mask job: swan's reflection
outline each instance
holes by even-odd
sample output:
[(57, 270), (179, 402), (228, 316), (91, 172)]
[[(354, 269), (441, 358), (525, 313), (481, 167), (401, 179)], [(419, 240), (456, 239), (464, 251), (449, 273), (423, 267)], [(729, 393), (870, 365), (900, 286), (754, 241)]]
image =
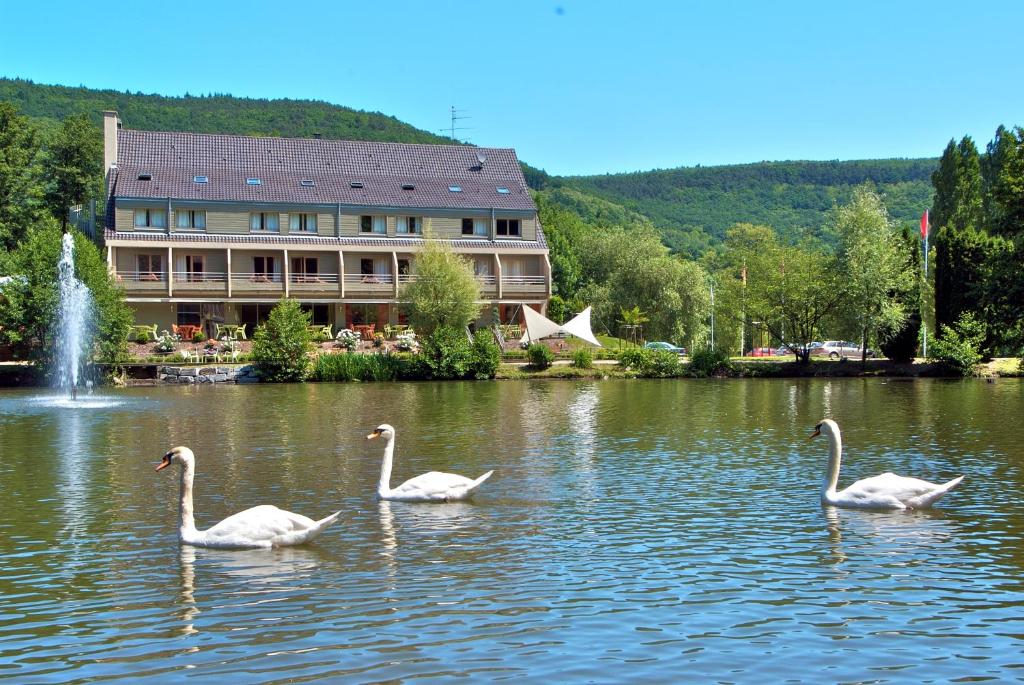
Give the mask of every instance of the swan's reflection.
[(931, 509), (912, 511), (873, 511), (823, 506), (822, 510), (826, 523), (829, 539), (828, 562), (837, 568), (845, 562), (854, 560), (859, 551), (879, 562), (887, 557), (901, 564), (907, 555), (923, 558), (938, 553), (957, 539), (960, 525), (957, 521), (946, 516), (941, 510)]
[(198, 633), (194, 625), (195, 618), (201, 613), (196, 604), (194, 595), (195, 587), (195, 548), (187, 545), (181, 545), (179, 554), (181, 587), (180, 598), (181, 609), (179, 617), (183, 625), (177, 631), (182, 637)]
[[(292, 593), (308, 589), (307, 581), (321, 565), (321, 556), (315, 547), (288, 547), (265, 550), (220, 550), (181, 545), (179, 555), (181, 588), (179, 593), (181, 626), (177, 632), (182, 635), (191, 635), (199, 632), (195, 625), (196, 618), (202, 612), (195, 596), (197, 589), (207, 586), (211, 596), (242, 595), (248, 597), (285, 592)], [(197, 564), (201, 572), (202, 582), (197, 581)]]
[(382, 500), (377, 503), (382, 536), (381, 542), (382, 546), (382, 554), (386, 560), (388, 580), (393, 589), (393, 582), (397, 575), (398, 562), (397, 557), (398, 546), (394, 523), (394, 515), (391, 509), (391, 501)]

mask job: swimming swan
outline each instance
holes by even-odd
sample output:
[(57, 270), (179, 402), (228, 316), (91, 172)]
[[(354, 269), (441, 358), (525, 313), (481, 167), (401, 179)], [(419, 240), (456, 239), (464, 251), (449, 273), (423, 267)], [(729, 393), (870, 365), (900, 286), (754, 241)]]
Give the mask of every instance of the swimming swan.
[(180, 496), (179, 537), (182, 543), (199, 547), (231, 549), (282, 547), (304, 543), (314, 538), (340, 515), (339, 511), (319, 521), (269, 505), (256, 506), (233, 515), (204, 531), (196, 530), (193, 509), (193, 483), (195, 467), (194, 453), (187, 447), (179, 446), (168, 451), (156, 467), (157, 472), (175, 463), (181, 464)]
[(432, 471), (406, 481), (396, 488), (390, 489), (390, 480), (394, 449), (395, 430), (390, 424), (382, 424), (367, 436), (368, 440), (382, 436), (386, 437), (386, 443), (377, 493), (379, 499), (384, 500), (416, 502), (448, 502), (468, 499), (486, 479), (492, 475), (493, 471), (489, 471), (473, 481), (461, 475)]
[(816, 426), (811, 438), (824, 434), (829, 443), (830, 452), (828, 465), (822, 490), (821, 499), (823, 503), (846, 508), (898, 510), (927, 508), (960, 483), (963, 475), (943, 484), (935, 484), (923, 480), (887, 473), (857, 481), (842, 491), (836, 491), (840, 467), (842, 446), (839, 427), (833, 420), (824, 419)]

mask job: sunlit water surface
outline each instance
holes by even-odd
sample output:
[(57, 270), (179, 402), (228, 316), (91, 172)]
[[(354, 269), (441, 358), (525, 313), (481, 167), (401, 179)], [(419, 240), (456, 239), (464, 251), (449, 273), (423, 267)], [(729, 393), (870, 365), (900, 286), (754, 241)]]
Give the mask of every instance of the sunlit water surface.
[[(5, 506), (0, 521), (0, 678), (23, 684), (123, 680), (269, 683), (394, 681), (420, 679), (702, 682), (1006, 682), (1024, 678), (1023, 503), (1024, 383), (756, 380), (321, 385), (107, 389), (76, 404), (19, 391), (0, 392), (0, 488)], [(201, 528), (253, 504), (270, 503), (317, 518), (341, 508), (341, 521), (311, 545), (281, 550), (228, 552), (181, 547), (176, 538), (178, 477), (153, 468), (165, 450), (182, 443), (197, 453), (196, 512)], [(824, 415), (840, 421), (847, 449), (841, 484), (888, 470), (940, 481), (964, 473), (966, 482), (930, 513), (873, 513), (821, 508), (818, 500), (827, 446), (806, 436)], [(395, 483), (430, 469), (473, 475), (496, 469), (473, 503), (438, 505), (378, 503), (374, 497), (382, 446), (363, 437), (382, 421), (398, 429)]]

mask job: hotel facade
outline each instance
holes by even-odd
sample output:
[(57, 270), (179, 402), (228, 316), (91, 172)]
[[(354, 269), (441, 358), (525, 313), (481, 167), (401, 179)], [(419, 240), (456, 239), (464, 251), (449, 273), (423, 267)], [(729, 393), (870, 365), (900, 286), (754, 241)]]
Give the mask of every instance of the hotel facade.
[(108, 188), (104, 237), (108, 267), (122, 287), (139, 323), (169, 330), (173, 324), (199, 325), (209, 334), (217, 323), (258, 325), (282, 296), (296, 299), (312, 314), (312, 323), (338, 329), (360, 324), (404, 323), (399, 297), (402, 285), (416, 278), (416, 255), (428, 240), (442, 240), (471, 261), (480, 286), (480, 324), (513, 322), (524, 304), (543, 312), (551, 292), (551, 269), (542, 228), (514, 150), (453, 146), (310, 139), (295, 139), (141, 131), (122, 128), (116, 112), (104, 112), (104, 164)]

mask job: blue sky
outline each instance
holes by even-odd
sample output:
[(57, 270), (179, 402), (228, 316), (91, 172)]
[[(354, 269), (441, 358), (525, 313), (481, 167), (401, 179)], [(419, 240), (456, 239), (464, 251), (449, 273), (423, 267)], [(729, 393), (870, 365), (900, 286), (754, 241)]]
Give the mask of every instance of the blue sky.
[(50, 83), (178, 95), (217, 92), (250, 97), (311, 98), (392, 115), (415, 126), (437, 132), (448, 125), (451, 105), (465, 112), (460, 137), (480, 145), (514, 147), (523, 160), (556, 174), (584, 174), (789, 159), (843, 159), (938, 156), (950, 138), (970, 134), (983, 146), (999, 124), (1024, 124), (1024, 91), (1019, 82), (1024, 59), (1016, 29), (1021, 11), (1018, 2), (615, 2), (572, 0), (504, 2), (242, 2), (107, 3), (3, 1), (3, 39), (0, 43), (0, 75)]

